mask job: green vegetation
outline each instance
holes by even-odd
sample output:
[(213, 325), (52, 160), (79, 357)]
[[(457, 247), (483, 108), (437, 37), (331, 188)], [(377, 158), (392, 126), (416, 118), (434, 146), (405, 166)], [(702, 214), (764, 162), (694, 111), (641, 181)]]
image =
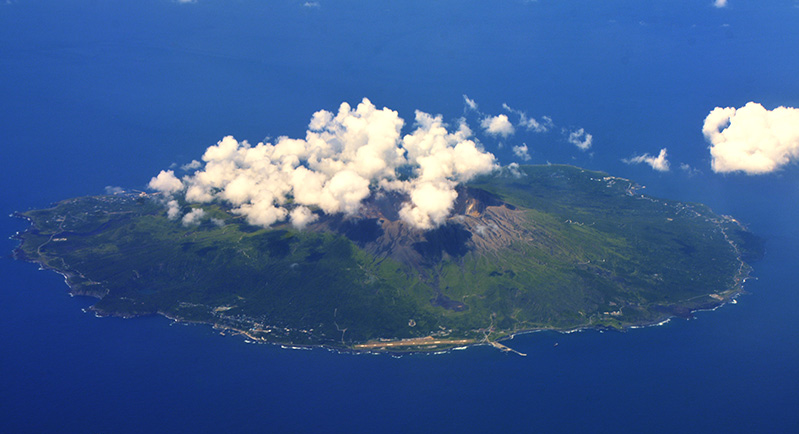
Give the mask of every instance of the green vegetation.
[[(750, 268), (742, 260), (755, 260), (762, 251), (759, 241), (731, 218), (716, 215), (705, 206), (651, 198), (638, 193), (633, 182), (569, 166), (522, 166), (520, 176), (498, 175), (478, 179), (461, 191), (454, 215), (446, 226), (426, 233), (406, 230), (401, 223), (378, 212), (380, 219), (347, 220), (337, 216), (321, 216), (319, 221), (302, 232), (285, 225), (267, 229), (250, 226), (221, 204), (202, 204), (206, 216), (199, 225), (185, 226), (178, 220), (168, 220), (164, 206), (152, 197), (131, 194), (80, 198), (59, 202), (54, 208), (25, 212), (33, 226), (22, 235), (17, 255), (65, 274), (74, 292), (101, 297), (94, 307), (100, 313), (127, 316), (159, 313), (179, 320), (203, 322), (245, 333), (252, 338), (297, 345), (324, 345), (347, 348), (370, 341), (418, 338), (494, 340), (518, 331), (544, 328), (623, 327), (657, 322), (674, 315), (688, 315), (693, 310), (715, 306), (735, 295)], [(182, 204), (184, 212), (199, 205)]]

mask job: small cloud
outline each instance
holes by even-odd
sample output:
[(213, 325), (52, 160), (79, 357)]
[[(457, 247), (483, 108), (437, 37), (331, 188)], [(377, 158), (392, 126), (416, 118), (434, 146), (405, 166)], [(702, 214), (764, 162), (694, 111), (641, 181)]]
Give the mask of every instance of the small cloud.
[(196, 208), (183, 216), (182, 221), (183, 226), (190, 226), (195, 224), (199, 224), (200, 221), (205, 214), (205, 211), (201, 208)]
[(180, 208), (177, 200), (174, 200), (174, 199), (167, 202), (167, 218), (170, 220), (174, 220), (178, 217), (180, 213)]
[(166, 171), (162, 170), (157, 176), (151, 179), (148, 185), (151, 189), (167, 194), (171, 194), (181, 190), (183, 187), (183, 183), (174, 175), (174, 171), (170, 170)]
[(304, 7), (309, 8), (319, 8), (321, 3), (314, 1), (311, 2), (305, 2), (303, 5)]
[(717, 107), (709, 113), (704, 122), (703, 133), (709, 143), (712, 160), (712, 171), (719, 173), (741, 171), (747, 174), (763, 174), (772, 172), (799, 158), (799, 108), (779, 107), (773, 110), (767, 110), (761, 104), (750, 102), (740, 109), (729, 107), (725, 108)]
[(196, 3), (196, 0), (175, 0), (176, 3), (183, 4)]
[(494, 135), (500, 135), (503, 137), (507, 137), (515, 133), (515, 129), (505, 113), (495, 116), (488, 116), (481, 121), (481, 125), (487, 133)]
[(584, 151), (588, 149), (592, 146), (592, 142), (593, 136), (585, 131), (582, 127), (569, 133), (568, 142), (576, 146)]
[(184, 171), (196, 170), (202, 166), (201, 162), (197, 160), (192, 160), (191, 162), (183, 165), (180, 168)]
[(317, 220), (318, 216), (312, 213), (310, 209), (304, 206), (300, 206), (291, 211), (290, 215), (290, 219), (293, 226), (299, 229), (303, 229), (310, 223)]
[(727, 0), (715, 0), (713, 4), (714, 7), (719, 8), (723, 8), (727, 6)]
[(692, 177), (701, 173), (701, 171), (700, 170), (693, 167), (686, 163), (681, 163), (680, 165), (680, 169), (684, 172), (690, 177)]
[(667, 159), (667, 149), (663, 147), (657, 157), (652, 156), (648, 153), (628, 159), (623, 159), (622, 161), (628, 164), (637, 164), (644, 163), (650, 165), (654, 170), (664, 172), (669, 170), (669, 163)]
[(466, 95), (464, 93), (463, 97), (466, 108), (473, 111), (478, 111), (478, 105), (475, 100), (471, 99)]
[(106, 186), (105, 189), (105, 193), (108, 195), (114, 195), (124, 193), (125, 191), (122, 187), (114, 186)]
[(519, 163), (513, 162), (504, 167), (499, 170), (500, 175), (504, 175), (509, 176), (515, 178), (520, 178), (527, 175), (520, 169)]
[(541, 123), (534, 118), (530, 117), (529, 118), (525, 112), (511, 108), (507, 103), (503, 103), (503, 108), (509, 112), (518, 115), (520, 119), (518, 123), (519, 127), (523, 127), (529, 131), (533, 131), (541, 133), (546, 132), (554, 126), (551, 118), (543, 115)]
[(522, 144), (521, 146), (513, 146), (513, 151), (516, 156), (520, 158), (524, 161), (529, 161), (531, 158), (530, 154), (529, 156), (528, 148), (526, 144)]

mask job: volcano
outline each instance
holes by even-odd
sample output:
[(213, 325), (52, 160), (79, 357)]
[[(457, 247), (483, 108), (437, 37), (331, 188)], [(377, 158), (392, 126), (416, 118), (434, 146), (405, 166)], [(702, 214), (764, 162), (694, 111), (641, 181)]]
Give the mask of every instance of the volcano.
[(193, 226), (169, 219), (161, 202), (141, 193), (69, 199), (50, 208), (19, 214), (33, 223), (23, 235), (16, 256), (64, 274), (72, 292), (101, 298), (92, 308), (100, 315), (133, 316), (159, 314), (181, 321), (203, 322), (262, 341), (296, 345), (318, 345), (357, 350), (430, 350), (470, 343), (493, 342), (519, 332), (542, 329), (624, 328), (656, 323), (673, 316), (690, 316), (694, 310), (716, 307), (739, 294), (752, 262), (762, 254), (761, 241), (732, 217), (715, 214), (705, 205), (647, 197), (633, 181), (575, 167), (546, 165), (500, 171), (457, 187), (457, 200), (444, 224), (425, 231), (403, 221), (399, 211), (408, 198), (397, 192), (373, 191), (355, 215), (326, 214), (314, 209), (315, 220), (300, 231), (286, 223), (267, 228), (252, 226), (222, 203), (180, 204), (185, 212), (202, 208), (203, 220)]

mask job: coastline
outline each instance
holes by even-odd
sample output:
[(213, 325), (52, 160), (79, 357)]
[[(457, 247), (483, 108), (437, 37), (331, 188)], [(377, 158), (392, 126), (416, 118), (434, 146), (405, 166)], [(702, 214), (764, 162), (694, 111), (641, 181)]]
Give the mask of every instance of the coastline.
[[(158, 315), (179, 324), (194, 324), (208, 326), (224, 335), (240, 335), (252, 343), (277, 345), (285, 349), (307, 349), (320, 348), (343, 353), (387, 354), (391, 355), (414, 354), (439, 354), (453, 350), (486, 345), (493, 346), (504, 352), (518, 352), (502, 344), (521, 335), (548, 331), (565, 334), (587, 331), (603, 331), (626, 332), (630, 330), (661, 326), (667, 324), (675, 318), (692, 319), (695, 312), (714, 311), (728, 304), (736, 304), (736, 298), (746, 293), (743, 287), (752, 268), (747, 266), (747, 274), (737, 284), (737, 288), (731, 288), (724, 297), (711, 305), (704, 305), (698, 308), (688, 310), (688, 315), (666, 315), (662, 319), (634, 324), (624, 324), (620, 328), (598, 325), (584, 325), (565, 328), (543, 327), (506, 332), (495, 339), (485, 339), (481, 340), (454, 337), (448, 342), (440, 338), (434, 345), (417, 342), (404, 345), (396, 343), (409, 340), (390, 340), (368, 341), (342, 346), (335, 346), (327, 344), (300, 344), (293, 342), (273, 341), (254, 335), (252, 331), (234, 327), (219, 322), (199, 321), (190, 320), (162, 311), (147, 313), (113, 312), (101, 310), (91, 306), (83, 310), (93, 312), (96, 317), (114, 317), (126, 319)], [(101, 300), (105, 294), (94, 291), (84, 291), (77, 289), (70, 279), (74, 274), (45, 265), (42, 261), (29, 258), (17, 247), (14, 251), (14, 259), (37, 264), (42, 271), (52, 271), (64, 277), (70, 296), (86, 296)], [(412, 338), (410, 341), (432, 338), (432, 335), (422, 338)]]
[[(636, 323), (618, 323), (618, 327), (599, 324), (586, 324), (562, 328), (545, 326), (527, 329), (507, 330), (477, 329), (443, 339), (432, 335), (420, 338), (398, 339), (380, 339), (337, 345), (325, 343), (300, 344), (289, 341), (272, 340), (256, 335), (257, 330), (236, 327), (222, 322), (198, 320), (192, 320), (161, 310), (150, 312), (121, 312), (98, 309), (93, 305), (83, 310), (93, 312), (98, 317), (115, 317), (129, 319), (148, 316), (159, 315), (178, 323), (208, 325), (224, 334), (241, 335), (252, 343), (266, 343), (280, 346), (284, 348), (301, 348), (305, 349), (318, 347), (340, 352), (353, 353), (385, 353), (389, 354), (438, 353), (456, 348), (465, 348), (482, 345), (491, 345), (503, 351), (515, 351), (500, 343), (513, 339), (518, 335), (547, 331), (565, 334), (588, 330), (625, 332), (628, 330), (665, 325), (675, 318), (692, 319), (695, 312), (713, 311), (729, 303), (735, 303), (735, 299), (745, 292), (744, 285), (753, 268), (744, 261), (739, 248), (727, 235), (721, 224), (733, 222), (743, 230), (747, 229), (732, 217), (722, 216), (721, 220), (715, 222), (736, 253), (739, 266), (731, 287), (719, 293), (703, 294), (680, 302), (684, 303), (694, 299), (705, 297), (712, 299), (692, 307), (682, 306), (678, 303), (659, 306), (663, 315), (653, 320)], [(9, 238), (21, 241), (11, 254), (14, 259), (38, 264), (40, 270), (53, 271), (61, 275), (69, 290), (70, 296), (88, 296), (100, 300), (110, 292), (100, 284), (86, 279), (91, 285), (75, 281), (76, 277), (84, 277), (76, 270), (63, 270), (45, 263), (41, 257), (33, 259), (21, 249), (24, 234), (36, 230), (35, 224), (31, 218), (16, 211), (12, 216), (27, 220), (31, 226), (24, 231), (18, 232)], [(484, 333), (485, 337), (481, 339), (469, 338), (465, 336)], [(95, 285), (98, 290), (91, 290), (86, 287)], [(496, 332), (496, 338), (489, 337)], [(434, 342), (424, 342), (429, 338)]]

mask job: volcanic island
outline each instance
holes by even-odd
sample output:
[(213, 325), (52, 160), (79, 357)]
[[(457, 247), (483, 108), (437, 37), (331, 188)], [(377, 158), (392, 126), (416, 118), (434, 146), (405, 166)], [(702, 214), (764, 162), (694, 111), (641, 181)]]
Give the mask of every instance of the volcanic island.
[(648, 197), (633, 181), (566, 165), (523, 166), (478, 177), (457, 188), (457, 199), (445, 223), (428, 231), (408, 225), (398, 215), (403, 199), (399, 193), (376, 192), (364, 200), (357, 215), (327, 214), (313, 208), (316, 219), (300, 230), (285, 222), (267, 228), (251, 224), (224, 202), (191, 203), (178, 195), (177, 204), (184, 214), (203, 210), (204, 220), (189, 226), (169, 217), (163, 202), (151, 193), (129, 192), (64, 200), (50, 208), (17, 213), (32, 225), (16, 237), (21, 241), (14, 256), (63, 274), (72, 294), (100, 298), (90, 309), (100, 315), (131, 317), (159, 314), (182, 322), (207, 323), (224, 331), (244, 334), (249, 340), (295, 346), (320, 346), (347, 351), (433, 351), (476, 344), (490, 344), (507, 350), (500, 342), (518, 333), (538, 330), (617, 329), (656, 324), (672, 317), (690, 317), (695, 310), (713, 308), (735, 299), (751, 269), (748, 264), (762, 256), (762, 242), (732, 217), (715, 214), (705, 205)]

